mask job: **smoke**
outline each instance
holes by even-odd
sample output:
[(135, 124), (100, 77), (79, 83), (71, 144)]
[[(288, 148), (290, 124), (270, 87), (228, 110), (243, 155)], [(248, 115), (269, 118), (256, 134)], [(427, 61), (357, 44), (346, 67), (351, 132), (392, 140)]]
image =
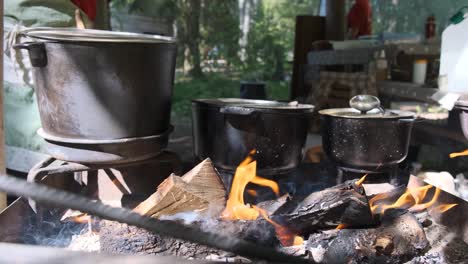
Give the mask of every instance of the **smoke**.
[(23, 237), (19, 239), (25, 244), (46, 246), (51, 247), (66, 247), (70, 244), (71, 240), (74, 235), (79, 235), (88, 231), (88, 224), (83, 224), (71, 222), (64, 222), (60, 221), (60, 217), (57, 217), (59, 214), (57, 209), (51, 209), (50, 211), (41, 215), (32, 214), (23, 220)]

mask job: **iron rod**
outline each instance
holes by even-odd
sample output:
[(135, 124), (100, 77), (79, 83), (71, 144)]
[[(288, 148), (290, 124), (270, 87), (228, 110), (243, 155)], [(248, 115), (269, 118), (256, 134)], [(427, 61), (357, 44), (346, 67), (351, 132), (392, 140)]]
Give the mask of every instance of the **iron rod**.
[(145, 229), (153, 233), (200, 244), (234, 253), (243, 256), (266, 260), (274, 262), (303, 263), (311, 263), (311, 261), (281, 253), (273, 249), (258, 245), (236, 238), (210, 232), (201, 231), (197, 228), (184, 225), (171, 221), (165, 221), (156, 219), (138, 214), (128, 209), (109, 206), (99, 201), (94, 201), (86, 197), (61, 190), (49, 187), (43, 184), (29, 182), (13, 177), (4, 175), (0, 175), (0, 190), (20, 196), (28, 197), (37, 201), (60, 207), (60, 208), (77, 210), (106, 219), (128, 224)]

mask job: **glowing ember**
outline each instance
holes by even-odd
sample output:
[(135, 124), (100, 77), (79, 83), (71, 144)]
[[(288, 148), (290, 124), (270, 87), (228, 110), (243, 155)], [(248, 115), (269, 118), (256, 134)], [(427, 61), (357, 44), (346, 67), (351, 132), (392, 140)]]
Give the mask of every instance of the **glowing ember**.
[(430, 185), (414, 188), (408, 188), (394, 203), (390, 204), (386, 204), (381, 201), (389, 197), (385, 193), (376, 195), (376, 196), (369, 200), (369, 205), (371, 210), (373, 214), (379, 213), (384, 214), (386, 210), (393, 208), (402, 208), (407, 209), (411, 212), (418, 212), (431, 207), (435, 204), (441, 192), (440, 188), (435, 188), (434, 194), (429, 201), (424, 202), (427, 197), (428, 191), (435, 186)]
[(448, 156), (451, 158), (454, 158), (462, 156), (468, 156), (468, 150), (466, 150), (462, 152), (452, 153)]
[(334, 229), (338, 230), (345, 229), (347, 226), (344, 224), (342, 223), (340, 224)]
[(224, 210), (221, 215), (221, 218), (228, 220), (254, 220), (258, 218), (259, 214), (258, 210), (256, 210), (245, 204), (244, 199), (244, 192), (247, 184), (252, 183), (263, 186), (270, 187), (275, 194), (279, 195), (279, 187), (276, 182), (256, 176), (256, 165), (257, 165), (252, 156), (256, 150), (252, 150), (244, 161), (242, 161), (236, 170), (233, 180), (230, 193)]
[(73, 222), (81, 224), (85, 224), (90, 223), (91, 219), (91, 216), (85, 213), (77, 216), (70, 217), (69, 220)]
[(443, 204), (436, 206), (431, 209), (431, 212), (439, 213), (443, 213), (458, 205), (459, 204)]
[(257, 210), (264, 219), (274, 226), (277, 236), (280, 241), (281, 245), (285, 247), (302, 245), (304, 241), (302, 237), (297, 235), (293, 233), (288, 229), (286, 227), (282, 226), (270, 219), (266, 211), (258, 207), (254, 206), (252, 207)]
[(365, 180), (368, 175), (369, 174), (366, 174), (357, 181), (354, 183), (358, 186), (361, 186)]

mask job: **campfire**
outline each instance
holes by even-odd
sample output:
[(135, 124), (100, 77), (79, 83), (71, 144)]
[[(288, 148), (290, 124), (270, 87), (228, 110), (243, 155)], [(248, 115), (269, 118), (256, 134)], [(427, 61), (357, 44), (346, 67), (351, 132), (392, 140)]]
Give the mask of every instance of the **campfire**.
[[(375, 193), (375, 186), (365, 183), (368, 175), (317, 191), (307, 193), (286, 193), (279, 182), (257, 175), (256, 151), (252, 150), (236, 169), (230, 186), (223, 185), (223, 179), (208, 158), (182, 176), (172, 175), (159, 185), (156, 192), (133, 208), (133, 212), (169, 223), (180, 224), (206, 232), (214, 232), (227, 237), (235, 237), (291, 256), (291, 261), (302, 260), (323, 263), (341, 263), (343, 259), (369, 263), (377, 262), (398, 263), (429, 260), (442, 261), (444, 256), (433, 253), (440, 251), (440, 242), (435, 235), (449, 233), (434, 220), (455, 210), (460, 204), (442, 202), (447, 194), (435, 186), (423, 184), (396, 187), (390, 191), (367, 195), (366, 190)], [(74, 224), (72, 235), (65, 246), (72, 250), (130, 254), (168, 255), (181, 257), (229, 262), (256, 261), (255, 256), (245, 257), (204, 245), (159, 235), (137, 227), (102, 219), (74, 210), (66, 210), (58, 221), (64, 225)], [(462, 240), (458, 245), (466, 245)]]

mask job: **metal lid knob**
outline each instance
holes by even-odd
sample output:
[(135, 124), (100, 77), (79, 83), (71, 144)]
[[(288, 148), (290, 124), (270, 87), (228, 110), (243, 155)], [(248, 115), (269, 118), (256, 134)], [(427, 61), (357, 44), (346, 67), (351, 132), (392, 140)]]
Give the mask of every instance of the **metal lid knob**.
[(353, 108), (360, 111), (363, 114), (373, 109), (378, 109), (382, 112), (384, 111), (383, 110), (380, 105), (380, 101), (376, 96), (370, 95), (357, 95), (353, 97), (349, 100), (349, 105)]

